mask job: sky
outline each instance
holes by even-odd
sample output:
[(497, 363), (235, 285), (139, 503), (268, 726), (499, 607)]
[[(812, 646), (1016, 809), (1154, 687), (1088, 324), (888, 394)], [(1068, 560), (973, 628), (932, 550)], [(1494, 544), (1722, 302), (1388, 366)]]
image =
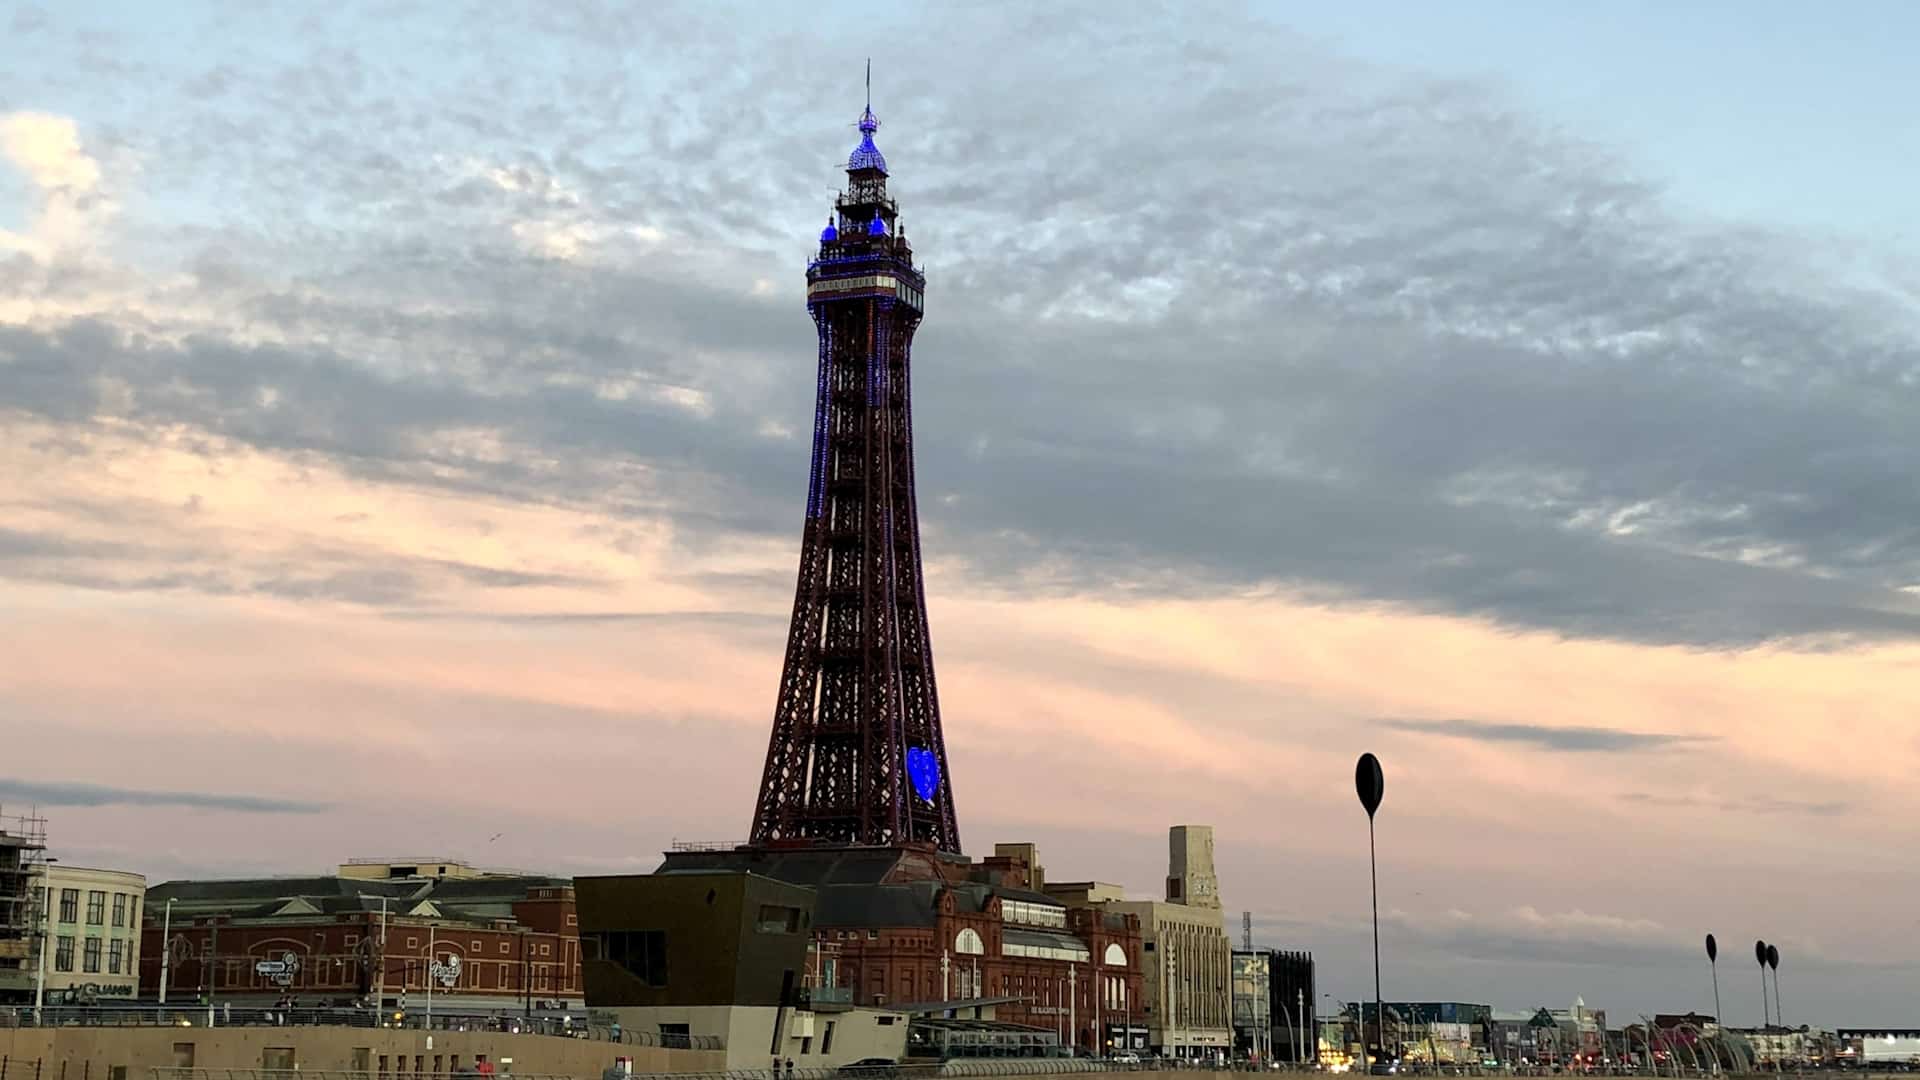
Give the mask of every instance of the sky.
[[(1908, 5), (1339, 5), (607, 5), (533, 5), (13, 5), (0, 54), (0, 804), (45, 813), (59, 857), (166, 877), (314, 872), (350, 857), (431, 853), (559, 873), (646, 872), (671, 842), (743, 839), (766, 746), (802, 519), (814, 354), (803, 271), (855, 136), (862, 62), (872, 56), (879, 140), (929, 285), (915, 351), (916, 437), (930, 613), (960, 829), (969, 851), (1036, 841), (1049, 876), (1159, 889), (1171, 823), (1213, 824), (1229, 921), (1250, 910), (1261, 944), (1314, 950), (1332, 1000), (1370, 992), (1366, 821), (1350, 783), (1357, 755), (1378, 753), (1388, 780), (1378, 830), (1386, 997), (1608, 1008), (1613, 1018), (1713, 1007), (1701, 939), (1776, 941), (1789, 1023), (1912, 1024), (1920, 802), (1920, 289), (1912, 206), (1915, 11)], [(1752, 973), (1727, 948), (1725, 1019), (1757, 1024)]]

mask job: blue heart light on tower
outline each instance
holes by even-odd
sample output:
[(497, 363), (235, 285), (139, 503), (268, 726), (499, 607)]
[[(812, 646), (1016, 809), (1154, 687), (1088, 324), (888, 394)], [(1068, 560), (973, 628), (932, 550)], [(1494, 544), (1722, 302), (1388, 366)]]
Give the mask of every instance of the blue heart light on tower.
[(932, 803), (939, 788), (940, 768), (938, 758), (931, 750), (921, 747), (912, 747), (907, 752), (907, 770), (912, 785), (917, 795), (925, 802)]

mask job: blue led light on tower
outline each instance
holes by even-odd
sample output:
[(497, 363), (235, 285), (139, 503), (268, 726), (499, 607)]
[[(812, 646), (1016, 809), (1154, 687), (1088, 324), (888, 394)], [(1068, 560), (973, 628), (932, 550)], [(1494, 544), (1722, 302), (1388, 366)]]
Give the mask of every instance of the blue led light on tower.
[(877, 237), (886, 235), (887, 231), (886, 223), (880, 215), (876, 212), (875, 216), (870, 223), (868, 229), (869, 235)]
[(838, 231), (830, 217), (827, 224), (819, 236), (822, 243), (831, 243), (836, 241), (838, 237)]
[(859, 122), (859, 128), (862, 133), (862, 140), (850, 156), (847, 166), (849, 170), (874, 169), (884, 174), (888, 171), (885, 159), (873, 141), (873, 133), (880, 124), (869, 106), (863, 113)]
[(932, 751), (923, 747), (911, 747), (907, 753), (907, 765), (908, 775), (915, 792), (923, 802), (932, 803), (939, 789), (940, 769), (938, 758)]

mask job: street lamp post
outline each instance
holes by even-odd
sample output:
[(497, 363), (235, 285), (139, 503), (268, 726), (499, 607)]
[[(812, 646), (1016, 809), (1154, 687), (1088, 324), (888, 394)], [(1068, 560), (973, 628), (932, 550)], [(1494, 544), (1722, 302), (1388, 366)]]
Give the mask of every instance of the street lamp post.
[(1768, 944), (1766, 958), (1767, 966), (1773, 973), (1774, 987), (1774, 1017), (1775, 1023), (1784, 1028), (1784, 1020), (1780, 1002), (1778, 970), (1780, 955), (1776, 945)]
[[(1706, 950), (1709, 958), (1715, 1005), (1715, 1023), (1724, 1026), (1724, 1018), (1721, 1012), (1720, 996), (1717, 978), (1717, 941), (1713, 933), (1707, 933), (1706, 938)], [(1716, 1053), (1715, 1057), (1716, 1071), (1718, 1071), (1718, 1057)]]
[[(1384, 793), (1384, 774), (1378, 759), (1371, 753), (1363, 753), (1356, 765), (1355, 783), (1358, 796), (1368, 816), (1370, 881), (1371, 885), (1374, 968), (1376, 991), (1376, 1026), (1382, 1057), (1385, 1053), (1384, 1005), (1381, 987), (1378, 918), (1377, 864), (1374, 821)], [(1361, 1024), (1361, 1039), (1363, 1072), (1368, 1071), (1364, 1018)]]
[(432, 1031), (432, 1011), (433, 997), (435, 938), (436, 926), (430, 924), (425, 976), (425, 1023), (428, 1031)]
[(1296, 993), (1297, 1014), (1300, 1019), (1296, 1022), (1301, 1025), (1296, 1038), (1296, 1044), (1295, 1063), (1299, 1064), (1305, 1062), (1306, 1032), (1304, 1025), (1304, 1020), (1306, 1013), (1304, 1002), (1304, 988), (1297, 988)]
[(170, 931), (171, 909), (175, 900), (169, 897), (166, 903), (163, 919), (162, 952), (158, 991), (158, 1004), (162, 1006), (166, 1005), (172, 952)]
[(46, 951), (52, 943), (52, 910), (54, 901), (50, 865), (59, 861), (55, 857), (42, 860), (42, 886), (40, 939), (37, 954), (34, 1005), (35, 1026), (41, 1025), (46, 975)]
[(1764, 940), (1757, 940), (1755, 944), (1755, 954), (1762, 977), (1763, 1025), (1763, 1030), (1768, 1029), (1772, 1026), (1769, 1015), (1769, 1006), (1767, 988), (1767, 951), (1768, 947)]

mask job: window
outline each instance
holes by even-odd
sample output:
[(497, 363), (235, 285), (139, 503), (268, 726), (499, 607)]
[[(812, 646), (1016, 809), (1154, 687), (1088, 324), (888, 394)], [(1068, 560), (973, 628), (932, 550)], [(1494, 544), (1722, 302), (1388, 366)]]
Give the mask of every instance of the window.
[(954, 952), (963, 955), (984, 955), (985, 951), (983, 939), (973, 928), (965, 928), (960, 931), (955, 940)]
[(126, 921), (128, 896), (123, 893), (115, 893), (113, 898), (112, 921), (111, 926), (121, 928), (127, 925)]
[(419, 947), (419, 938), (410, 935), (406, 940), (407, 949), (415, 949)]
[(60, 936), (57, 940), (55, 962), (56, 972), (71, 973), (74, 969), (75, 939), (71, 936)]
[(104, 924), (106, 903), (106, 892), (97, 890), (88, 892), (87, 913), (87, 925), (98, 926)]
[(83, 970), (87, 973), (97, 973), (101, 972), (102, 939), (94, 937), (85, 938), (83, 953)]
[(565, 924), (569, 926), (576, 926), (578, 922), (577, 914), (570, 914), (566, 915)]
[(662, 1023), (658, 1026), (661, 1037), (661, 1045), (666, 1048), (688, 1049), (691, 1045), (691, 1033), (689, 1024), (681, 1023)]
[(78, 915), (79, 889), (62, 889), (60, 897), (59, 922), (67, 924), (73, 924), (78, 922)]
[(825, 1022), (825, 1028), (822, 1043), (822, 1051), (823, 1055), (830, 1054), (832, 1050), (832, 1046), (835, 1022), (830, 1020)]
[(359, 943), (360, 937), (358, 934), (349, 933), (345, 935), (344, 940), (346, 946), (354, 946)]
[(546, 956), (551, 954), (551, 946), (548, 944), (541, 944), (539, 948), (539, 955)]
[(868, 940), (878, 940), (879, 935), (877, 929), (868, 929)]
[(801, 1052), (803, 1056), (811, 1054), (812, 1036), (802, 1036)]
[(508, 955), (510, 950), (509, 943), (505, 941), (501, 941), (499, 944), (499, 953), (502, 955)]
[(772, 905), (760, 905), (755, 929), (757, 933), (770, 934), (787, 934), (796, 933), (800, 930), (801, 918), (800, 908)]
[(1118, 943), (1110, 943), (1106, 948), (1103, 960), (1104, 964), (1111, 966), (1126, 967), (1128, 962), (1124, 949)]
[(582, 938), (586, 957), (612, 963), (622, 968), (648, 986), (663, 987), (668, 986), (667, 949), (664, 930), (642, 931), (605, 931), (588, 934)]
[(483, 950), (483, 944), (479, 939), (475, 939), (470, 942), (470, 952), (477, 954)]
[(129, 926), (136, 927), (140, 926), (139, 918), (140, 900), (139, 896), (129, 896)]
[(125, 942), (117, 939), (109, 942), (108, 949), (108, 974), (122, 974), (125, 954)]

